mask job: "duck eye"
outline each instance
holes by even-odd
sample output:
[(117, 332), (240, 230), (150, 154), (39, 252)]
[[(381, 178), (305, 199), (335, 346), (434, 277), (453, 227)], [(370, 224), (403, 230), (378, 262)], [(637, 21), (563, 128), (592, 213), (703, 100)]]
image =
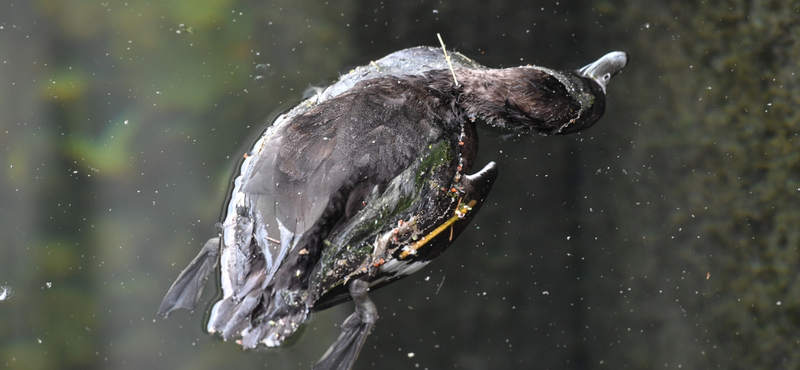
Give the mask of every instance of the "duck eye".
[(602, 79), (607, 83), (609, 80), (610, 82), (611, 74), (609, 73), (605, 73), (607, 74), (603, 75)]

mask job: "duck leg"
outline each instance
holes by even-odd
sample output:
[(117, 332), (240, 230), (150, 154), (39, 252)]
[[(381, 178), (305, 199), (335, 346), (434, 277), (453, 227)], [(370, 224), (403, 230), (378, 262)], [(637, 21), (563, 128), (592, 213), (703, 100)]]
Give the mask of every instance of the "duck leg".
[(368, 335), (378, 318), (376, 305), (370, 300), (368, 294), (369, 282), (357, 279), (349, 283), (350, 294), (355, 304), (355, 312), (348, 317), (342, 325), (342, 331), (339, 337), (312, 369), (316, 370), (349, 370), (354, 363)]

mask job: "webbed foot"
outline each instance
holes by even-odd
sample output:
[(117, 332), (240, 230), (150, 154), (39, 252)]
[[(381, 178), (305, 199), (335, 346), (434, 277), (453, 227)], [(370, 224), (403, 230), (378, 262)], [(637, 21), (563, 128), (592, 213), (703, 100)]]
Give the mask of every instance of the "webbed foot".
[(367, 337), (378, 318), (376, 305), (368, 298), (369, 283), (363, 280), (356, 279), (349, 283), (350, 294), (355, 304), (355, 312), (348, 317), (342, 325), (342, 332), (338, 338), (312, 369), (316, 370), (349, 370), (353, 365)]
[(179, 308), (184, 308), (189, 310), (193, 310), (199, 299), (205, 284), (209, 275), (216, 267), (219, 255), (219, 238), (213, 238), (207, 241), (199, 253), (189, 265), (181, 273), (172, 285), (163, 300), (159, 308), (158, 313), (160, 315), (168, 316), (170, 312)]

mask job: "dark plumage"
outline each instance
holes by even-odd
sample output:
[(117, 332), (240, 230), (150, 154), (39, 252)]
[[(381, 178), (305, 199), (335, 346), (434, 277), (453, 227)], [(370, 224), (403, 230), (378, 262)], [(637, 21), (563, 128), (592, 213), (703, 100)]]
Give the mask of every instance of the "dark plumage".
[(220, 237), (210, 239), (192, 263), (179, 276), (164, 299), (158, 313), (166, 315), (178, 308), (194, 309), (207, 277), (220, 261), (223, 298), (213, 306), (207, 330), (221, 333), (224, 339), (241, 338), (242, 347), (277, 346), (294, 333), (311, 313), (353, 298), (357, 311), (343, 324), (341, 336), (316, 366), (320, 369), (350, 369), (378, 315), (366, 292), (415, 272), (445, 250), (479, 211), (498, 173), (493, 161), (473, 175), (469, 175), (478, 147), (474, 120), (481, 117), (491, 124), (524, 134), (567, 134), (588, 128), (602, 116), (605, 106), (605, 87), (609, 79), (627, 64), (627, 55), (616, 51), (574, 73), (531, 66), (490, 70), (457, 53), (452, 54), (453, 68), (451, 72), (440, 49), (421, 47), (403, 50), (347, 74), (337, 82), (278, 118), (248, 153), (235, 180)]

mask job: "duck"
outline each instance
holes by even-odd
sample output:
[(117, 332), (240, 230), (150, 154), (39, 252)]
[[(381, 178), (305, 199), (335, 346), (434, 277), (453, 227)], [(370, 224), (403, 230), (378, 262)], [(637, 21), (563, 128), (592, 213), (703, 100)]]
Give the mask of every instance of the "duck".
[(355, 69), (275, 119), (245, 155), (232, 184), (218, 235), (208, 240), (197, 255), (172, 283), (157, 312), (165, 317), (178, 308), (193, 310), (211, 273), (218, 270), (222, 295), (211, 307), (206, 329), (251, 350), (259, 346), (278, 347), (294, 335), (313, 313), (352, 300), (355, 311), (342, 323), (340, 336), (314, 366), (314, 370), (351, 369), (378, 317), (378, 311), (368, 293), (419, 271), (448, 248), (468, 226), (483, 205), (499, 172), (495, 161), (472, 173), (478, 149), (477, 124), (486, 124), (520, 135), (567, 135), (590, 128), (605, 112), (607, 84), (628, 64), (628, 53), (612, 52), (578, 70), (562, 71), (531, 65), (498, 69), (485, 67), (457, 52), (425, 46), (401, 50)]

